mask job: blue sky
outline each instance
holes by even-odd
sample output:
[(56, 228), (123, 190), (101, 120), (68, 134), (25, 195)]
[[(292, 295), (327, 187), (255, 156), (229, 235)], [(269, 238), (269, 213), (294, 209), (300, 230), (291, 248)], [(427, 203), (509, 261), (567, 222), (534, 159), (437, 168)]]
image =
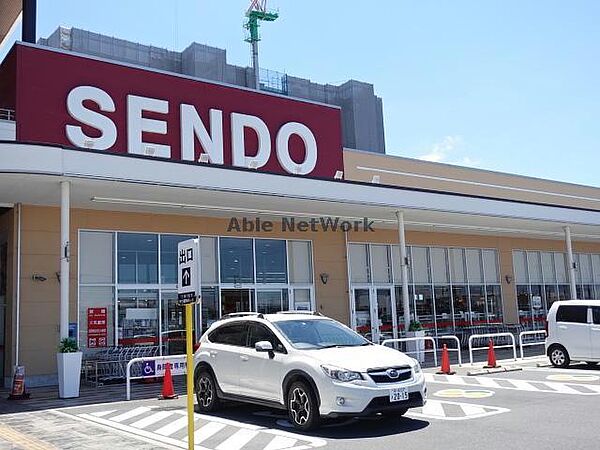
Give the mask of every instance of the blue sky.
[[(376, 1), (338, 0), (269, 0), (269, 6), (279, 10), (280, 20), (262, 27), (261, 66), (326, 83), (339, 83), (351, 78), (373, 83), (377, 94), (383, 98), (387, 153), (579, 183), (600, 186), (600, 28), (600, 2), (596, 0), (382, 0)], [(181, 50), (194, 40), (227, 49), (229, 63), (250, 65), (249, 45), (243, 42), (243, 14), (250, 0), (130, 0), (124, 1), (38, 0), (38, 35), (46, 37), (59, 25), (73, 26), (157, 46)]]

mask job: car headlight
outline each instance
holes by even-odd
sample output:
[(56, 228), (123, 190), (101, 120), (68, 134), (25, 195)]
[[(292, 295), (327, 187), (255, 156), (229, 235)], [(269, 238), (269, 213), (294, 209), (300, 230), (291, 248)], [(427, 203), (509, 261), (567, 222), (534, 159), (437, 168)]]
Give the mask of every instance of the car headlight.
[(422, 369), (418, 361), (416, 360), (414, 360), (414, 363), (413, 370), (416, 376), (422, 372)]
[(363, 379), (362, 375), (358, 372), (351, 371), (333, 366), (322, 365), (321, 367), (325, 374), (332, 379), (342, 382), (348, 382)]

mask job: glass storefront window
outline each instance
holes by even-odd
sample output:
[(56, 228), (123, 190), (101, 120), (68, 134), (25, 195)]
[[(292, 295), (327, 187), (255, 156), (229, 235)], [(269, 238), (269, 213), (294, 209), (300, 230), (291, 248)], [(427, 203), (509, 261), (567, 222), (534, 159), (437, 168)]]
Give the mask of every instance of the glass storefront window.
[(228, 283), (239, 284), (246, 283), (254, 283), (254, 277), (253, 243), (252, 239), (244, 238), (220, 238), (219, 242), (220, 250), (220, 267), (221, 283)]
[(282, 290), (257, 290), (256, 294), (257, 312), (269, 314), (277, 313), (277, 312), (289, 310), (288, 293), (287, 288)]
[(404, 320), (404, 310), (402, 294), (402, 290), (401, 286), (395, 286), (395, 298), (396, 304), (397, 326), (399, 333), (403, 332), (405, 327)]
[(467, 249), (466, 252), (467, 270), (467, 274), (468, 282), (477, 284), (483, 282), (483, 276), (481, 260), (481, 251), (478, 249)]
[(128, 233), (118, 233), (117, 238), (118, 262), (118, 282), (124, 284), (156, 284), (158, 281), (158, 236), (154, 234)]
[(201, 266), (201, 276), (202, 284), (218, 284), (217, 250), (217, 238), (213, 237), (201, 237), (200, 240)]
[(483, 249), (482, 253), (484, 269), (484, 280), (487, 284), (496, 283), (500, 283), (499, 276), (498, 263), (497, 250)]
[(455, 323), (456, 327), (464, 327), (470, 325), (469, 310), (469, 302), (468, 291), (467, 286), (463, 285), (452, 285), (452, 291)]
[(288, 241), (289, 279), (290, 277), (290, 283), (299, 283), (309, 284), (313, 282), (312, 272), (313, 273), (311, 257), (311, 242), (307, 241)]
[(350, 269), (351, 275), (351, 281), (354, 283), (370, 283), (370, 272), (368, 263), (369, 259), (368, 254), (368, 245), (364, 244), (350, 244), (348, 247)]
[(501, 285), (487, 285), (486, 288), (487, 301), (488, 315), (488, 319), (489, 323), (503, 323), (503, 313), (501, 295)]
[(109, 232), (82, 231), (79, 236), (80, 253), (79, 270), (79, 275), (80, 283), (85, 284), (110, 284), (114, 283), (114, 234)]
[(416, 247), (412, 246), (411, 249), (411, 261), (414, 283), (417, 284), (430, 283), (431, 281), (429, 266), (428, 255), (428, 248), (424, 247)]
[(446, 249), (442, 248), (432, 248), (430, 250), (432, 271), (432, 275), (433, 283), (440, 284), (444, 284), (449, 282), (448, 261)]
[(201, 331), (197, 336), (198, 340), (200, 338), (202, 333), (208, 329), (219, 317), (218, 304), (218, 287), (201, 287), (202, 295), (202, 307), (201, 318), (202, 322)]
[(118, 295), (118, 345), (124, 346), (141, 345), (158, 345), (158, 316), (159, 312), (158, 291), (154, 290), (139, 289), (137, 290), (119, 290)]
[(371, 258), (372, 276), (374, 283), (390, 283), (392, 276), (389, 246), (385, 245), (371, 245), (371, 249), (370, 254)]
[(179, 242), (195, 238), (198, 236), (167, 235), (160, 235), (160, 247), (161, 253), (160, 257), (161, 269), (161, 283), (166, 284), (177, 284), (177, 267), (178, 263), (177, 250)]
[(287, 263), (286, 242), (283, 240), (261, 239), (255, 239), (256, 268), (256, 283), (287, 283)]
[(311, 293), (310, 289), (304, 288), (295, 288), (292, 290), (293, 300), (293, 304), (291, 309), (301, 311), (309, 311), (312, 309), (311, 302)]
[(435, 328), (432, 287), (429, 285), (414, 285), (414, 300), (417, 320), (421, 322), (424, 328), (429, 329)]
[(546, 306), (547, 310), (549, 310), (552, 304), (559, 299), (558, 296), (558, 290), (556, 285), (552, 284), (553, 285), (545, 285), (545, 292)]
[(529, 285), (516, 285), (517, 297), (517, 302), (519, 318), (519, 323), (522, 325), (528, 326), (532, 323), (531, 300), (529, 289)]
[(447, 334), (452, 331), (453, 327), (452, 312), (452, 304), (450, 285), (435, 285), (434, 288), (435, 305), (437, 328), (438, 334)]
[(472, 325), (481, 325), (487, 323), (487, 320), (485, 306), (485, 294), (483, 285), (469, 285), (470, 296), (471, 312)]

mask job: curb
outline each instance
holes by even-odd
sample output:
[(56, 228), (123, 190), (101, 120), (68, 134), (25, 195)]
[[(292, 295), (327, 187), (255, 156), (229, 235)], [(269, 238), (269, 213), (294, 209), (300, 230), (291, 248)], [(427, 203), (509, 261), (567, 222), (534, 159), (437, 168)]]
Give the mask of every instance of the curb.
[(499, 368), (489, 369), (485, 369), (474, 371), (469, 371), (467, 372), (467, 376), (472, 376), (490, 374), (510, 372), (519, 371), (524, 370), (520, 367), (497, 367)]

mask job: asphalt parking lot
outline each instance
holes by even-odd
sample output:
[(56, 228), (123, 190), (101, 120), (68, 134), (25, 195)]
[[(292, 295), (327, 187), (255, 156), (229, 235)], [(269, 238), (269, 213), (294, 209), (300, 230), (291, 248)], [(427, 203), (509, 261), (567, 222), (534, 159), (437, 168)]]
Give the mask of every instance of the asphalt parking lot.
[[(334, 449), (415, 448), (432, 449), (490, 449), (525, 448), (548, 449), (565, 448), (598, 449), (597, 429), (592, 417), (600, 417), (600, 369), (579, 365), (564, 370), (537, 366), (539, 359), (518, 364), (522, 370), (469, 377), (465, 368), (450, 376), (435, 374), (435, 369), (426, 369), (430, 400), (425, 407), (412, 410), (404, 417), (391, 419), (353, 419), (326, 423), (322, 428), (309, 434), (296, 433), (281, 412), (254, 406), (231, 404), (215, 415), (196, 414), (196, 448), (202, 450), (271, 450), (325, 448)], [(48, 409), (2, 415), (0, 419), (0, 448), (65, 449), (69, 448), (114, 449), (187, 448), (186, 431), (185, 397), (170, 401), (160, 401), (152, 399), (98, 403), (82, 406)]]

